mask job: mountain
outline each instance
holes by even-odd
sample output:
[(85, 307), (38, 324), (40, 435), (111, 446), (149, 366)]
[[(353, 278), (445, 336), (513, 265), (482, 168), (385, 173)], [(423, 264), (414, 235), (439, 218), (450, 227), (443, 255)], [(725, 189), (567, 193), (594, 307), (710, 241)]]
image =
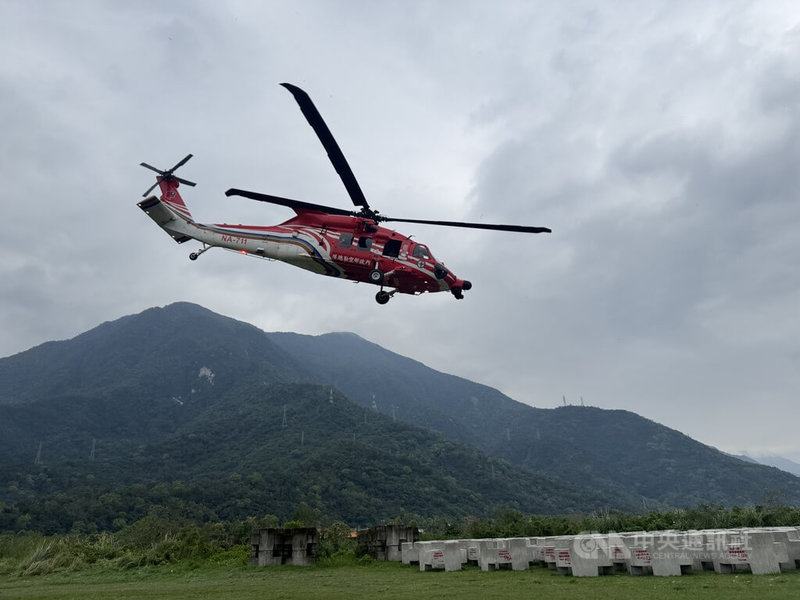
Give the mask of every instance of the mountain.
[(800, 464), (787, 458), (775, 455), (762, 455), (755, 461), (761, 464), (771, 466), (800, 477)]
[(101, 325), (68, 341), (50, 342), (0, 361), (0, 459), (5, 461), (31, 458), (31, 445), (43, 441), (49, 454), (63, 458), (87, 456), (93, 439), (111, 440), (119, 447), (132, 447), (176, 432), (179, 427), (204, 410), (220, 396), (240, 385), (257, 381), (286, 382), (301, 379), (301, 367), (278, 348), (256, 327), (218, 315), (196, 305), (180, 303), (163, 309), (151, 309)]
[(439, 432), (450, 439), (472, 445), (490, 455), (503, 458), (530, 471), (555, 474), (564, 480), (615, 496), (620, 504), (652, 507), (689, 507), (701, 503), (732, 505), (759, 504), (778, 497), (795, 504), (800, 502), (800, 479), (757, 464), (749, 464), (631, 412), (579, 406), (539, 409), (514, 401), (495, 389), (430, 369), (419, 362), (398, 355), (351, 334), (334, 333), (315, 337), (288, 333), (270, 333), (269, 338), (291, 356), (303, 361), (317, 382), (334, 385), (357, 403)]
[(167, 506), (185, 517), (230, 519), (269, 513), (287, 518), (301, 505), (331, 517), (366, 525), (402, 516), (447, 515), (488, 515), (501, 506), (530, 512), (557, 513), (599, 509), (617, 502), (613, 497), (544, 474), (532, 473), (435, 433), (362, 408), (331, 387), (307, 383), (306, 367), (275, 345), (258, 329), (189, 304), (176, 304), (104, 324), (72, 340), (48, 343), (0, 362), (0, 529), (31, 528), (49, 532), (87, 528), (108, 528), (140, 518), (153, 506)]
[(335, 518), (365, 525), (403, 515), (484, 515), (503, 505), (528, 512), (567, 513), (608, 507), (629, 510), (708, 504), (745, 505), (773, 501), (800, 504), (800, 479), (777, 469), (743, 462), (630, 412), (581, 407), (537, 409), (512, 400), (494, 389), (436, 371), (348, 333), (313, 336), (266, 332), (192, 304), (180, 303), (107, 322), (73, 339), (47, 343), (0, 361), (0, 503), (4, 503), (0, 524), (38, 523), (52, 531), (83, 520), (104, 527), (129, 521), (153, 505), (171, 505), (202, 518), (272, 513), (287, 517), (300, 503)]
[(536, 513), (574, 512), (601, 508), (614, 500), (549, 477), (528, 472), (427, 431), (366, 411), (328, 388), (306, 384), (261, 384), (237, 389), (166, 436), (126, 452), (104, 439), (96, 444), (94, 460), (48, 460), (43, 463), (0, 467), (0, 480), (8, 484), (10, 509), (0, 515), (0, 529), (20, 529), (19, 523), (44, 532), (70, 531), (82, 523), (91, 523), (93, 528), (106, 529), (140, 519), (154, 506), (164, 506), (183, 517), (198, 519), (242, 519), (252, 515), (276, 514), (286, 520), (300, 506), (355, 525), (369, 525), (399, 517), (407, 519), (429, 515), (484, 516), (503, 506)]

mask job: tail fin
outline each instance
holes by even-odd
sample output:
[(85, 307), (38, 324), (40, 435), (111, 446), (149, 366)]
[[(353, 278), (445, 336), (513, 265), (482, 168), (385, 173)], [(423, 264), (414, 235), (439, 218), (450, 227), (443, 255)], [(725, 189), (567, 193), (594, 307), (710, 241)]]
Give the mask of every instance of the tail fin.
[(161, 198), (161, 202), (184, 218), (189, 221), (193, 221), (192, 215), (178, 191), (179, 183), (177, 179), (171, 178), (165, 178), (159, 177), (158, 184), (162, 193)]
[[(138, 206), (161, 228), (165, 231), (178, 243), (183, 243), (193, 238), (191, 234), (191, 229), (194, 222), (190, 216), (185, 216), (183, 212), (179, 211), (176, 204), (172, 204), (158, 199), (155, 195), (138, 202)], [(181, 199), (181, 205), (184, 206)], [(185, 213), (188, 214), (188, 209)]]
[[(138, 206), (175, 240), (180, 244), (192, 238), (191, 234), (193, 227), (194, 221), (189, 210), (178, 191), (180, 183), (190, 186), (196, 186), (193, 182), (175, 176), (174, 171), (187, 162), (193, 155), (189, 154), (170, 169), (162, 170), (143, 162), (142, 166), (157, 173), (156, 183), (151, 186), (143, 195), (146, 199), (138, 203)], [(160, 200), (154, 196), (146, 197), (157, 185), (160, 189), (162, 194)]]

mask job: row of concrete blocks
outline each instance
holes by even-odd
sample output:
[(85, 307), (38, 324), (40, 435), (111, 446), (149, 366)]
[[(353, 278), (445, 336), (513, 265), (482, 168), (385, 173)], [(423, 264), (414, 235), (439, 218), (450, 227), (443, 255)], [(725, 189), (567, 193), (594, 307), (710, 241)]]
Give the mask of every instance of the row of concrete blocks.
[(587, 577), (628, 571), (631, 575), (679, 576), (695, 570), (713, 570), (718, 573), (729, 573), (748, 570), (754, 574), (777, 573), (800, 568), (800, 527), (795, 527), (715, 530), (636, 532), (597, 534), (591, 533), (568, 536), (405, 542), (401, 544), (401, 561), (406, 564), (419, 564), (420, 570), (460, 571), (465, 564), (475, 564), (485, 571), (501, 569), (524, 570), (535, 564), (544, 565), (555, 571), (568, 575)]

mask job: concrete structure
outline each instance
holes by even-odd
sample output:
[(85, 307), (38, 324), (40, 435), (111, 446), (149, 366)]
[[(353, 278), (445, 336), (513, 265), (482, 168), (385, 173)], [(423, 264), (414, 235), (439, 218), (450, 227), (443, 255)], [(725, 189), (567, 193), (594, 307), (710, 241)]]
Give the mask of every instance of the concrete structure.
[(691, 573), (694, 561), (694, 558), (685, 546), (681, 546), (674, 549), (664, 550), (648, 546), (648, 551), (651, 557), (651, 564), (652, 574), (656, 576), (680, 576), (686, 574)]
[(527, 538), (513, 538), (509, 540), (509, 544), (511, 556), (511, 566), (512, 570), (527, 570), (531, 563), (531, 552), (532, 548)]
[(444, 547), (446, 542), (442, 541), (427, 541), (425, 542), (418, 542), (414, 545), (418, 547), (419, 565), (420, 571), (439, 570), (445, 570), (446, 566), (445, 562)]
[(634, 547), (631, 548), (631, 556), (629, 560), (629, 573), (633, 575), (638, 575), (653, 574), (650, 550), (646, 547)]
[[(800, 569), (800, 527), (748, 528), (721, 530), (634, 532), (524, 538), (497, 538), (476, 540), (418, 541), (419, 532), (415, 527), (383, 526), (359, 533), (358, 540), (375, 558), (419, 565), (420, 570), (456, 571), (471, 563), (486, 571), (502, 569), (523, 570), (536, 563), (566, 575), (589, 578), (623, 570), (633, 575), (680, 576), (698, 570), (713, 570), (718, 573), (751, 572), (755, 574), (773, 574)], [(310, 565), (315, 564), (319, 534), (315, 528), (295, 529), (264, 529), (253, 533), (250, 564), (260, 566), (285, 564)]]
[(419, 564), (419, 547), (418, 543), (410, 542), (403, 542), (401, 545), (401, 560), (403, 564), (412, 565)]
[[(611, 574), (614, 570), (614, 565), (609, 547), (609, 536), (601, 534), (583, 534), (574, 537), (572, 541), (572, 550), (570, 555), (571, 565), (571, 575), (578, 577), (594, 577), (605, 574)], [(618, 560), (625, 560), (624, 555), (620, 555)], [(626, 563), (621, 564), (627, 568)]]
[(419, 539), (419, 530), (415, 527), (408, 527), (396, 525), (374, 527), (367, 530), (358, 532), (358, 544), (366, 548), (366, 552), (378, 560), (401, 562), (402, 558), (402, 543), (415, 542)]
[(455, 540), (453, 541), (446, 541), (444, 544), (444, 565), (445, 571), (454, 571), (461, 570), (464, 563), (466, 563), (466, 550), (461, 541)]
[(481, 570), (488, 571), (503, 569), (504, 568), (511, 569), (512, 565), (512, 558), (509, 546), (509, 540), (505, 539), (487, 539), (478, 541), (478, 549), (479, 565)]
[(289, 564), (303, 566), (311, 566), (316, 562), (319, 531), (315, 528), (280, 529), (274, 528), (258, 530), (251, 535), (251, 548), (250, 565), (255, 566), (263, 566)]
[(621, 571), (636, 575), (674, 577), (688, 574), (695, 570), (712, 570), (718, 573), (749, 571), (755, 574), (779, 573), (800, 568), (800, 527), (748, 528), (724, 530), (634, 532), (524, 538), (507, 538), (407, 543), (401, 545), (403, 563), (419, 562), (421, 570), (439, 569), (448, 571), (459, 570), (466, 564), (476, 564), (483, 570), (526, 569), (532, 564), (538, 564), (563, 574), (581, 577), (592, 577)]

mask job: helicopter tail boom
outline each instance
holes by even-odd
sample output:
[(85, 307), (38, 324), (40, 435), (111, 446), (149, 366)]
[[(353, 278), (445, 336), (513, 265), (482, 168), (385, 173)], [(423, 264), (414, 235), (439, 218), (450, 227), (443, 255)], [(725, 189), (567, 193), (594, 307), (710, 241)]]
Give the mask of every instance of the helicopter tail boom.
[(139, 202), (138, 205), (157, 225), (165, 231), (178, 243), (183, 243), (194, 238), (188, 233), (187, 221), (177, 216), (174, 211), (168, 207), (166, 203), (154, 196), (151, 196), (146, 199)]

